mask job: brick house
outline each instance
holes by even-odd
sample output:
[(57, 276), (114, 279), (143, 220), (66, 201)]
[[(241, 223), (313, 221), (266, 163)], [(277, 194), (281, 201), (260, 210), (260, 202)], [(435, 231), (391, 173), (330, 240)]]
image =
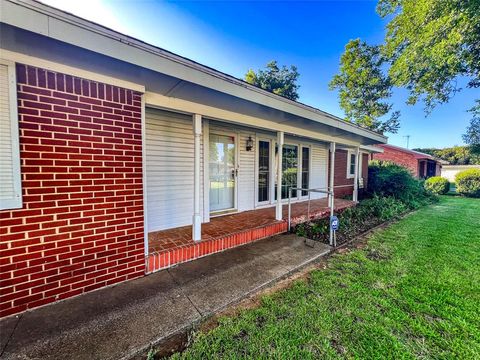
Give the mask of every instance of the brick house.
[(355, 200), (359, 200), (354, 198), (355, 190), (354, 186), (355, 180), (355, 169), (358, 165), (359, 170), (357, 183), (359, 192), (363, 191), (367, 188), (368, 182), (368, 164), (371, 154), (382, 153), (383, 149), (372, 146), (370, 147), (363, 147), (358, 154), (358, 163), (356, 162), (357, 154), (355, 150), (349, 149), (344, 149), (340, 148), (335, 151), (335, 165), (334, 180), (335, 196), (342, 197), (351, 197)]
[(383, 149), (383, 153), (373, 153), (371, 158), (376, 160), (389, 161), (393, 162), (406, 168), (412, 173), (412, 175), (418, 178), (428, 178), (434, 176), (441, 176), (442, 161), (430, 155), (412, 150), (403, 148), (388, 144), (381, 144), (376, 146)]
[[(372, 145), (387, 142), (385, 137), (342, 120), (323, 111), (277, 96), (218, 71), (38, 2), (26, 0), (0, 0), (0, 149), (0, 317), (6, 316), (141, 276), (183, 262), (286, 231), (285, 213), (289, 187), (330, 190), (340, 178), (327, 169), (337, 157), (332, 155), (339, 147), (338, 163), (344, 162), (342, 151), (364, 151)], [(295, 190), (291, 199), (295, 217), (304, 214), (309, 191)], [(323, 215), (328, 207), (325, 193), (312, 193), (311, 211)]]

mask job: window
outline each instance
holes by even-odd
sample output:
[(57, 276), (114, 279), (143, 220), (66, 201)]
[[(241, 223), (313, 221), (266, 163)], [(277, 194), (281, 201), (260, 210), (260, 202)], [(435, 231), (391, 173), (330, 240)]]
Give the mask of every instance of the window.
[[(356, 153), (352, 151), (348, 151), (347, 154), (347, 178), (354, 178), (355, 174), (356, 158)], [(359, 163), (359, 175), (358, 173), (359, 179), (362, 175), (362, 169), (361, 171), (362, 165), (362, 156), (360, 152)]]
[[(310, 162), (310, 148), (308, 147), (302, 147), (302, 161), (301, 182), (301, 187), (305, 189), (309, 189), (309, 184)], [(302, 191), (302, 196), (304, 196), (308, 195), (308, 191)]]
[(350, 158), (349, 173), (350, 176), (353, 177), (355, 173), (356, 158), (356, 154), (349, 154)]
[(265, 202), (269, 200), (270, 186), (270, 141), (259, 141), (258, 146), (258, 202)]
[[(288, 199), (289, 188), (298, 186), (297, 178), (298, 174), (298, 147), (294, 145), (284, 145), (282, 149), (282, 188), (281, 199)], [(297, 192), (295, 189), (292, 193), (292, 198), (297, 197)]]
[(15, 64), (0, 60), (0, 210), (22, 208), (19, 145), (16, 87)]

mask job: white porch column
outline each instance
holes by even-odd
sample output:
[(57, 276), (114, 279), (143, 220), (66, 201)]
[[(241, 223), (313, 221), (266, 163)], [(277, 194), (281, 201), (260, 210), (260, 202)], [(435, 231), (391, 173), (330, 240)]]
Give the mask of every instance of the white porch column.
[(356, 148), (355, 159), (355, 167), (354, 178), (354, 182), (353, 197), (352, 195), (353, 201), (357, 202), (358, 200), (358, 190), (359, 174), (360, 154), (360, 148), (358, 147)]
[(201, 241), (201, 226), (202, 218), (200, 210), (201, 206), (200, 202), (201, 180), (200, 168), (201, 164), (201, 148), (202, 126), (202, 116), (199, 114), (193, 114), (194, 140), (194, 210), (192, 226), (192, 239), (195, 241)]
[[(335, 164), (335, 160), (336, 144), (337, 143), (334, 142), (330, 143), (330, 168), (329, 191), (333, 193), (334, 191), (334, 182)], [(333, 202), (333, 196), (329, 195), (329, 206), (332, 206)]]
[[(335, 160), (336, 144), (337, 143), (333, 142), (330, 145), (330, 180), (329, 185), (330, 183), (329, 191), (331, 192), (331, 196), (329, 193), (330, 218), (330, 220), (334, 213), (334, 184), (335, 164)], [(329, 242), (330, 246), (333, 246), (334, 244), (333, 238), (334, 234), (332, 229), (330, 225), (329, 228)]]
[(282, 220), (283, 216), (282, 211), (282, 201), (281, 197), (282, 183), (282, 174), (283, 154), (284, 136), (284, 132), (280, 131), (277, 134), (278, 155), (277, 157), (278, 161), (277, 166), (277, 191), (276, 214), (276, 220)]

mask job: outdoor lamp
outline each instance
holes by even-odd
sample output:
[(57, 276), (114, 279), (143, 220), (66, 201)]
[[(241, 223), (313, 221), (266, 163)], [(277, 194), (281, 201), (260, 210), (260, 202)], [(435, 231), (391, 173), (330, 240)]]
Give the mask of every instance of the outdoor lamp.
[(250, 135), (246, 141), (246, 151), (251, 151), (253, 148), (253, 141), (251, 136)]

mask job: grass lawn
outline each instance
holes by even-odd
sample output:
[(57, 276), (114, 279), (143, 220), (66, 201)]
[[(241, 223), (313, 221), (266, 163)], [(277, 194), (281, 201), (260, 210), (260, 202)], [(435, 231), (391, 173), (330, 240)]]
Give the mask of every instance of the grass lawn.
[(199, 359), (212, 358), (265, 358), (288, 359), (349, 358), (369, 359), (376, 358), (407, 359), (411, 358), (480, 359), (480, 200), (455, 197), (443, 197), (439, 203), (422, 209), (387, 228), (377, 232), (369, 239), (366, 247), (342, 254), (338, 254), (329, 259), (327, 269), (312, 271), (308, 281), (296, 281), (290, 288), (262, 298), (261, 307), (242, 311), (238, 316), (221, 319), (219, 326), (207, 333), (196, 334), (189, 349), (173, 358)]

